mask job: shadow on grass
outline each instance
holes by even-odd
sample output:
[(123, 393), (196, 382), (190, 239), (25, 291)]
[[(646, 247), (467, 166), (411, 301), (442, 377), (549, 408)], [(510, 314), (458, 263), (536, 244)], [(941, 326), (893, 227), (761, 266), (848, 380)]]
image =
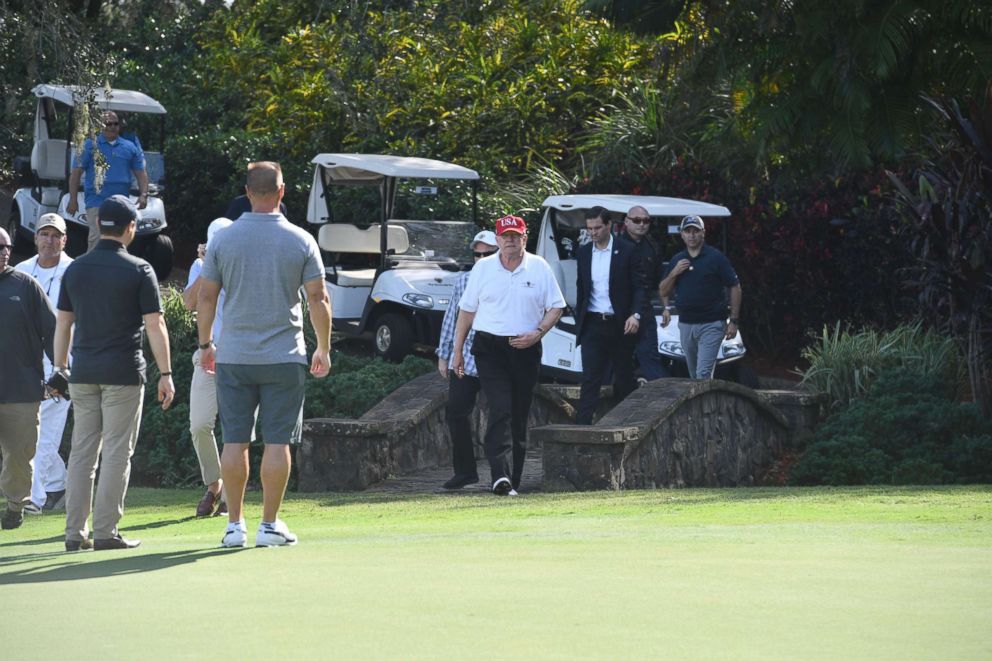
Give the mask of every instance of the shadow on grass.
[(12, 558), (0, 558), (0, 565), (5, 565), (14, 559), (16, 564), (53, 558), (58, 556), (66, 559), (61, 562), (36, 567), (0, 572), (0, 585), (43, 583), (80, 580), (133, 574), (160, 570), (191, 563), (216, 555), (224, 555), (246, 550), (240, 549), (213, 548), (184, 551), (143, 554), (130, 553), (108, 557), (104, 560), (86, 562), (80, 560), (91, 557), (91, 552), (84, 552), (80, 554), (52, 553), (42, 553)]

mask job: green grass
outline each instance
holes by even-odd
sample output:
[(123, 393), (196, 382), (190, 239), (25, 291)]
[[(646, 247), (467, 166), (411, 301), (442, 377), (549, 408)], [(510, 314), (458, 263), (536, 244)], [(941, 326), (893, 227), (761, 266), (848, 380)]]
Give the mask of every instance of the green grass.
[[(302, 540), (296, 548), (218, 550), (223, 521), (189, 519), (200, 492), (132, 489), (122, 532), (144, 542), (138, 551), (62, 553), (62, 518), (48, 515), (30, 518), (21, 529), (0, 534), (0, 599), (8, 614), (0, 636), (2, 658), (392, 658), (616, 658), (989, 659), (992, 647), (992, 488), (949, 488), (693, 490), (522, 496), (514, 500), (479, 496), (290, 495), (282, 515)], [(261, 513), (256, 493), (247, 518), (252, 534)]]

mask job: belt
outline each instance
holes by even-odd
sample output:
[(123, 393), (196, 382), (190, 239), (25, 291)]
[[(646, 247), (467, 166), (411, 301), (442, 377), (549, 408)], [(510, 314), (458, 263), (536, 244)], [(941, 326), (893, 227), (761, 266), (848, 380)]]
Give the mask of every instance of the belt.
[(510, 340), (517, 336), (505, 336), (492, 334), (484, 331), (480, 331), (476, 330), (476, 337), (480, 336), (498, 341), (505, 342), (509, 343)]
[(603, 313), (597, 312), (589, 312), (586, 314), (591, 316), (589, 317), (596, 320), (607, 321), (613, 321), (616, 315), (612, 314)]

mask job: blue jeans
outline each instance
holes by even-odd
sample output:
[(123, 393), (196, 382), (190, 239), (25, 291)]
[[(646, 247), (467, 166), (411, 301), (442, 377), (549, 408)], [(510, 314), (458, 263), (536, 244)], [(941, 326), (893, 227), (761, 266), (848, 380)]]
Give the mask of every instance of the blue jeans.
[(684, 323), (680, 321), (679, 326), (681, 345), (686, 358), (688, 373), (690, 378), (699, 379), (712, 379), (715, 369), (717, 356), (725, 335), (725, 321), (718, 321), (696, 324)]

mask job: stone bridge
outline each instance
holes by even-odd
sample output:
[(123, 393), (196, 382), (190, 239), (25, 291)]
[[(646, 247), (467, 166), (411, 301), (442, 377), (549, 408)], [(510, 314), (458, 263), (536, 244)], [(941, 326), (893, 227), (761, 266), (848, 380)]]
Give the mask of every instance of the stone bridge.
[[(700, 486), (733, 486), (754, 484), (785, 448), (803, 445), (817, 419), (818, 403), (812, 396), (796, 391), (753, 390), (730, 382), (665, 379), (647, 383), (610, 411), (609, 389), (604, 389), (604, 415), (592, 426), (575, 426), (573, 402), (579, 394), (576, 387), (538, 385), (530, 418), (529, 445), (543, 454), (543, 490), (553, 491)], [(391, 476), (407, 475), (450, 464), (450, 443), (445, 417), (447, 382), (433, 372), (416, 378), (388, 396), (359, 419), (312, 419), (304, 421), (303, 440), (297, 455), (300, 491), (336, 491), (363, 490)], [(474, 430), (485, 429), (485, 403), (481, 395), (473, 423)], [(480, 443), (476, 444), (476, 457), (484, 457)]]

